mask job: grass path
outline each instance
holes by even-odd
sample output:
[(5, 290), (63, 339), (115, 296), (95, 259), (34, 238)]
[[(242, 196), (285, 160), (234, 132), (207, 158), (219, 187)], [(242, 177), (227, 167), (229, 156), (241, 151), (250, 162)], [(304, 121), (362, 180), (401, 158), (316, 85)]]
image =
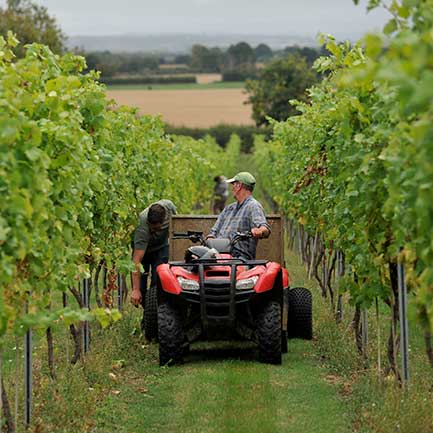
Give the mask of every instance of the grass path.
[(223, 360), (212, 359), (164, 370), (158, 374), (151, 366), (136, 368), (135, 384), (131, 378), (121, 386), (120, 393), (109, 398), (106, 406), (98, 411), (99, 422), (97, 432), (123, 432), (127, 433), (152, 432), (177, 432), (274, 433), (278, 432), (309, 433), (345, 433), (350, 431), (348, 415), (342, 412), (342, 403), (335, 388), (324, 381), (324, 372), (319, 368), (310, 342), (293, 342), (282, 366), (271, 366), (259, 364), (253, 360), (240, 360), (233, 356)]

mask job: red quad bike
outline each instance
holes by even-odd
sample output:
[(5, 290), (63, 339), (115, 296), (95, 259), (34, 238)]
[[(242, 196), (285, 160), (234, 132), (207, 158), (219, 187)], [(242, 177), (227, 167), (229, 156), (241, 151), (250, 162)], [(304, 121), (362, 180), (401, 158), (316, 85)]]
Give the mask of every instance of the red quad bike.
[(187, 239), (202, 246), (190, 246), (185, 253), (185, 261), (163, 264), (157, 267), (159, 361), (161, 365), (181, 363), (185, 352), (191, 343), (198, 340), (228, 340), (240, 337), (255, 342), (258, 346), (260, 361), (272, 364), (282, 364), (282, 352), (287, 352), (287, 337), (312, 339), (312, 311), (311, 294), (307, 289), (299, 288), (288, 290), (288, 272), (278, 263), (265, 260), (248, 260), (233, 257), (231, 253), (232, 247), (238, 242), (252, 236), (251, 233), (237, 233), (232, 240), (226, 239), (204, 239), (202, 232), (189, 231), (185, 233), (174, 233), (173, 239)]

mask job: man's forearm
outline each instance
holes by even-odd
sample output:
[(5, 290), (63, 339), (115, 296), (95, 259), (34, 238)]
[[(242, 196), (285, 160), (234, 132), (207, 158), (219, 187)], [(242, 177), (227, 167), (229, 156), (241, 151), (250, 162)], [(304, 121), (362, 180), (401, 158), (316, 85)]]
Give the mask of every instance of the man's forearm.
[(140, 268), (141, 262), (144, 256), (145, 250), (134, 250), (133, 255), (133, 260), (135, 268), (135, 271), (132, 272), (132, 289), (130, 297), (132, 303), (137, 307), (142, 301), (142, 297), (140, 289)]
[(261, 227), (256, 227), (252, 229), (251, 230), (252, 235), (257, 239), (265, 238), (269, 237), (270, 233), (270, 230), (265, 226), (259, 226)]
[(132, 272), (132, 285), (133, 290), (139, 290), (140, 288), (140, 281), (141, 275), (140, 270), (141, 262), (144, 256), (145, 252), (144, 250), (134, 250), (133, 256), (133, 260), (135, 268), (135, 271)]
[(137, 270), (132, 272), (132, 289), (135, 290), (139, 290), (140, 288), (140, 284), (141, 274), (139, 269)]

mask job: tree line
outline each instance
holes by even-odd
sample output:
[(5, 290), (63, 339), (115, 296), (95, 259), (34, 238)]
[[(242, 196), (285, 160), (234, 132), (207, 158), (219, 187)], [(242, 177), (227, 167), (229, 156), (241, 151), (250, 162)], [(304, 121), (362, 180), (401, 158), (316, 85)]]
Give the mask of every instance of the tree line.
[[(263, 43), (253, 47), (245, 41), (230, 45), (227, 49), (194, 44), (190, 53), (167, 56), (159, 56), (142, 53), (113, 53), (109, 51), (95, 52), (77, 52), (86, 58), (87, 71), (96, 70), (101, 72), (100, 80), (106, 82), (110, 79), (120, 76), (154, 76), (168, 71), (160, 66), (168, 63), (172, 65), (169, 69), (170, 75), (190, 73), (202, 72), (213, 73), (221, 73), (224, 81), (246, 81), (246, 89), (249, 94), (248, 102), (253, 106), (253, 118), (258, 126), (269, 124), (269, 119), (284, 120), (289, 116), (299, 112), (287, 102), (292, 99), (307, 100), (305, 90), (317, 81), (318, 75), (310, 69), (316, 59), (327, 53), (326, 48), (289, 46), (281, 50), (275, 50)], [(38, 42), (49, 46), (52, 51), (59, 54), (66, 52), (66, 36), (45, 7), (37, 5), (30, 0), (8, 0), (5, 8), (0, 8), (0, 35), (6, 37), (8, 31), (12, 31), (24, 43), (16, 48), (15, 55), (20, 59), (24, 54), (23, 44)], [(260, 62), (265, 64), (259, 67)]]
[[(170, 73), (184, 72), (188, 71), (197, 72), (214, 72), (223, 74), (223, 79), (230, 81), (243, 81), (248, 78), (253, 78), (258, 76), (257, 63), (267, 63), (273, 59), (286, 57), (290, 54), (298, 55), (306, 60), (307, 64), (312, 64), (318, 57), (326, 52), (324, 48), (289, 46), (280, 50), (274, 50), (266, 44), (260, 43), (255, 48), (246, 42), (242, 41), (231, 45), (227, 48), (215, 47), (209, 47), (198, 44), (193, 45), (190, 53), (182, 53), (174, 55), (157, 55), (146, 53), (115, 53), (108, 51), (96, 51), (90, 52), (77, 48), (75, 52), (85, 57), (89, 70), (100, 70), (103, 77), (112, 77), (118, 74), (127, 74), (134, 75), (161, 73), (160, 66), (165, 64), (182, 65), (178, 70), (170, 67)], [(10, 29), (23, 43), (16, 54), (20, 58), (23, 53), (23, 46), (27, 43), (39, 42), (48, 45), (52, 51), (59, 54), (66, 52), (66, 36), (59, 26), (55, 18), (50, 15), (46, 7), (37, 5), (30, 0), (8, 0), (5, 8), (0, 7), (0, 35), (5, 37)]]
[(220, 47), (208, 47), (198, 44), (192, 46), (191, 53), (172, 55), (153, 55), (146, 53), (115, 53), (108, 51), (81, 52), (86, 58), (89, 69), (96, 69), (101, 71), (103, 77), (110, 77), (120, 74), (130, 74), (134, 75), (147, 74), (155, 74), (168, 72), (160, 66), (168, 64), (173, 65), (169, 70), (171, 74), (189, 72), (222, 73), (224, 81), (243, 81), (249, 78), (254, 78), (258, 76), (261, 64), (267, 64), (273, 60), (285, 58), (289, 55), (296, 55), (304, 59), (308, 65), (312, 65), (316, 59), (326, 52), (324, 48), (289, 46), (280, 50), (273, 50), (267, 45), (263, 43), (253, 47), (246, 42), (238, 42), (225, 49)]

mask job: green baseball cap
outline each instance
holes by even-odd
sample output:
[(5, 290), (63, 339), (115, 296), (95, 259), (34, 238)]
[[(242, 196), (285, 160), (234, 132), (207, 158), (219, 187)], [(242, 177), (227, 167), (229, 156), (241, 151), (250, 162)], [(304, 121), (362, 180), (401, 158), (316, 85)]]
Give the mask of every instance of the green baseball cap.
[(239, 182), (248, 186), (254, 186), (256, 182), (255, 178), (254, 177), (251, 173), (247, 172), (241, 172), (237, 174), (232, 178), (226, 180), (227, 183)]

